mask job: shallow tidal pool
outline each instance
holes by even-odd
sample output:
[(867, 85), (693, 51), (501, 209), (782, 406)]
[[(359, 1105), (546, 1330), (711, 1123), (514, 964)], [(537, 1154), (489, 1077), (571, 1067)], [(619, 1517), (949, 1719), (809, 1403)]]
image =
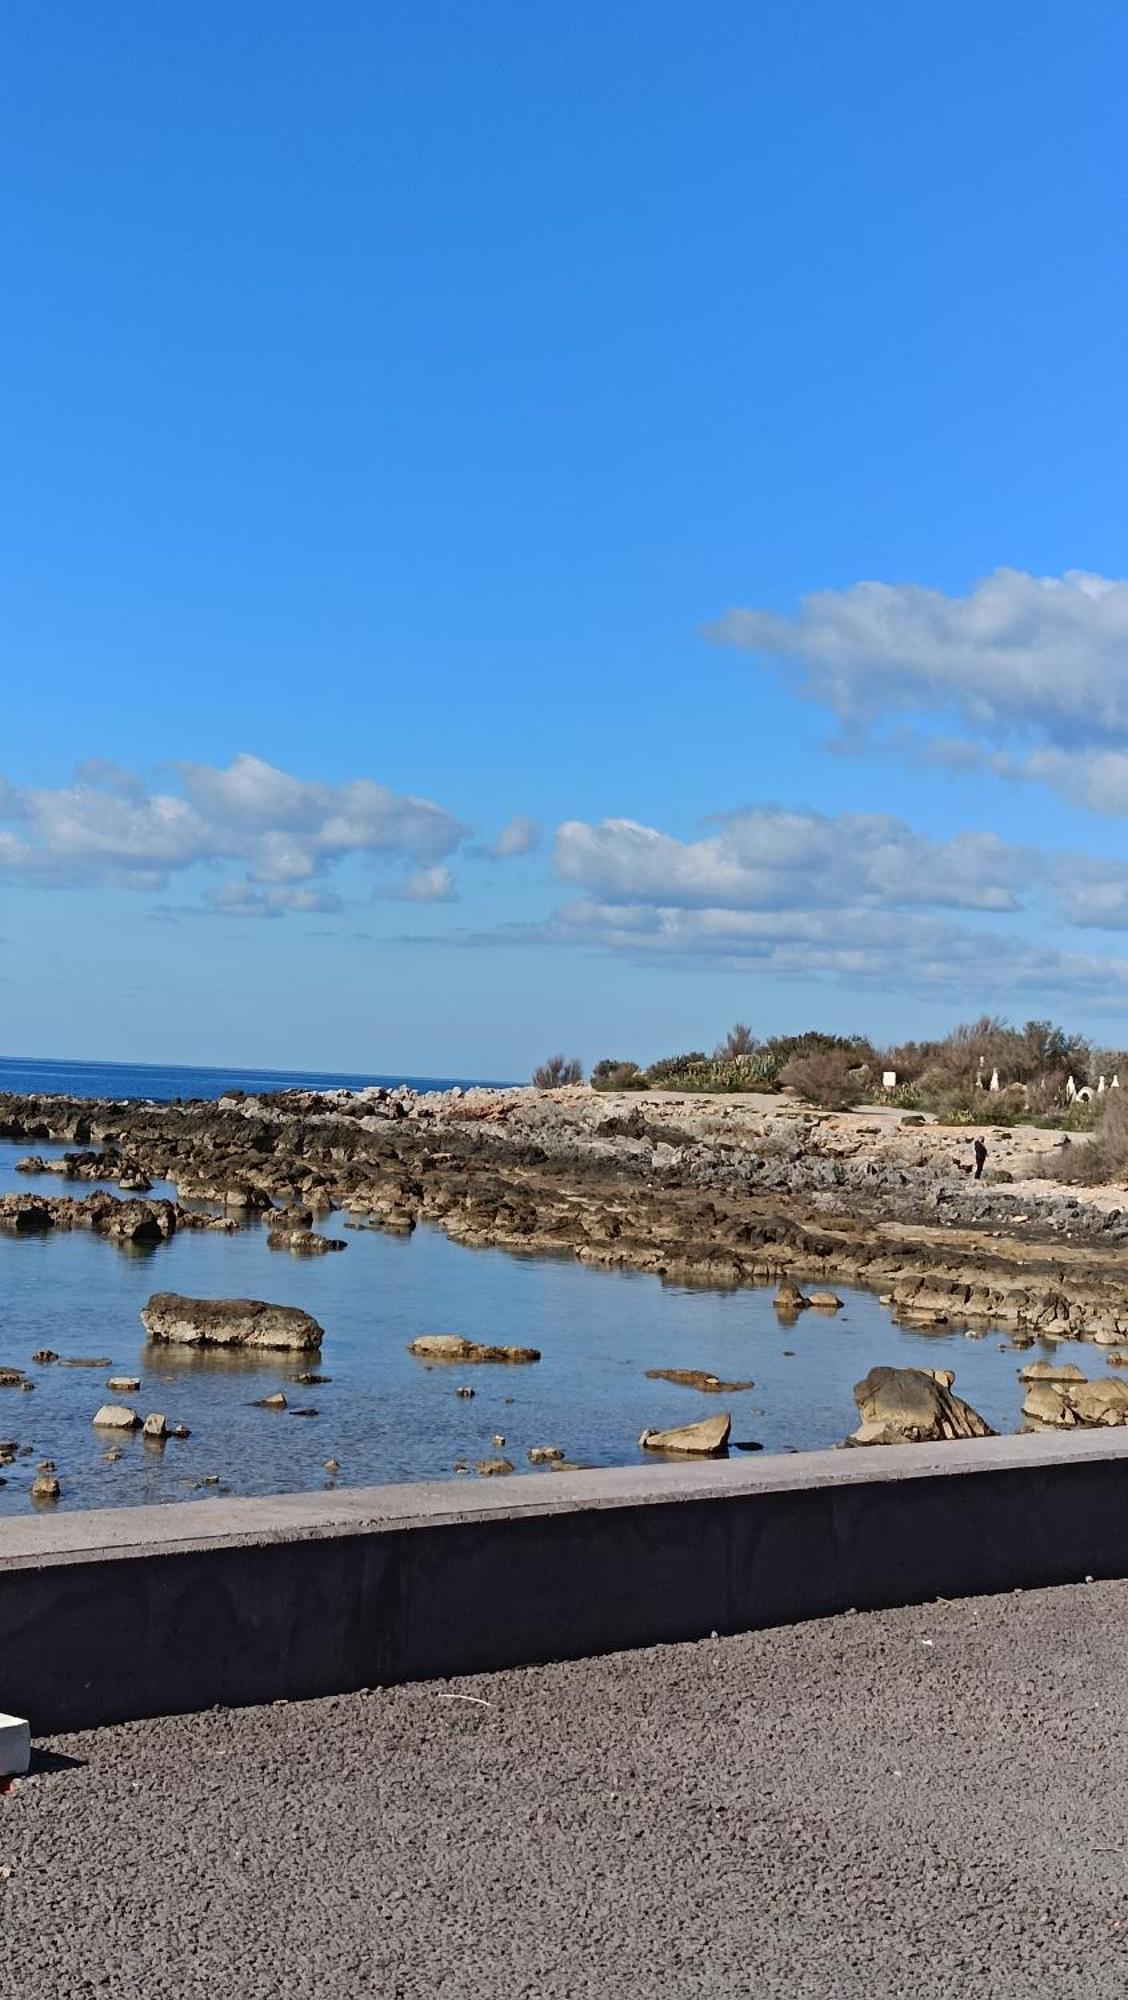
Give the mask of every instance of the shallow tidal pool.
[[(0, 1437), (31, 1448), (4, 1470), (0, 1514), (27, 1513), (37, 1462), (54, 1460), (66, 1508), (115, 1506), (204, 1497), (219, 1490), (246, 1495), (452, 1477), (455, 1465), (503, 1454), (528, 1474), (527, 1447), (558, 1444), (571, 1461), (600, 1467), (654, 1461), (637, 1446), (639, 1433), (731, 1410), (733, 1439), (775, 1451), (836, 1445), (858, 1422), (851, 1387), (874, 1364), (953, 1368), (958, 1392), (1001, 1432), (1020, 1427), (1019, 1366), (1043, 1352), (1075, 1358), (1090, 1376), (1103, 1370), (1104, 1352), (1076, 1344), (1001, 1351), (1002, 1334), (920, 1333), (896, 1328), (873, 1294), (840, 1285), (841, 1313), (804, 1312), (795, 1323), (781, 1324), (770, 1287), (728, 1292), (666, 1285), (650, 1275), (589, 1269), (568, 1258), (535, 1258), (453, 1245), (439, 1230), (421, 1227), (408, 1239), (348, 1228), (336, 1213), (323, 1226), (349, 1244), (345, 1252), (309, 1260), (269, 1249), (260, 1223), (233, 1234), (186, 1232), (140, 1254), (80, 1230), (19, 1237), (0, 1231), (0, 1364), (27, 1369), (36, 1392), (0, 1388)], [(322, 1355), (242, 1354), (151, 1345), (139, 1321), (140, 1308), (157, 1289), (210, 1297), (249, 1296), (305, 1307), (325, 1328)], [(407, 1353), (407, 1342), (424, 1332), (453, 1332), (488, 1341), (536, 1346), (544, 1358), (531, 1366), (426, 1367)], [(190, 1439), (163, 1443), (92, 1427), (98, 1405), (116, 1399), (190, 1427)], [(726, 1380), (753, 1378), (754, 1389), (713, 1396), (646, 1378), (652, 1368), (702, 1368)], [(31, 1148), (0, 1142), (0, 1187), (83, 1195), (88, 1185), (14, 1174), (15, 1161)], [(65, 1359), (107, 1357), (103, 1369), (32, 1366), (31, 1355), (43, 1347)], [(105, 1389), (111, 1373), (141, 1376), (141, 1392), (123, 1399)], [(252, 1406), (281, 1388), (291, 1407), (282, 1413)], [(305, 1389), (291, 1379), (307, 1368), (332, 1379)], [(47, 1158), (65, 1149), (35, 1146)]]

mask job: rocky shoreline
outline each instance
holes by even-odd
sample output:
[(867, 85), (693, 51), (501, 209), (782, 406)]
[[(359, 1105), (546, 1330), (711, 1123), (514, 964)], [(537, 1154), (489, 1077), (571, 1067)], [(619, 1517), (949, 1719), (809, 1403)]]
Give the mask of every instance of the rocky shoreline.
[(53, 1141), (75, 1149), (57, 1168), (66, 1180), (110, 1179), (124, 1190), (164, 1180), (175, 1185), (177, 1201), (96, 1191), (82, 1198), (15, 1193), (0, 1198), (0, 1229), (87, 1226), (117, 1242), (142, 1242), (178, 1228), (234, 1228), (249, 1215), (266, 1215), (279, 1246), (300, 1250), (311, 1218), (340, 1210), (347, 1226), (407, 1233), (421, 1222), (437, 1225), (459, 1242), (631, 1267), (679, 1283), (732, 1287), (791, 1278), (859, 1283), (881, 1292), (907, 1325), (1001, 1326), (1020, 1343), (1033, 1338), (1087, 1338), (1108, 1346), (1128, 1337), (1128, 1211), (1105, 1191), (1066, 1190), (1038, 1177), (1039, 1156), (1056, 1143), (1053, 1133), (989, 1133), (989, 1176), (973, 1184), (964, 1167), (972, 1133), (902, 1122), (884, 1113), (817, 1114), (782, 1100), (474, 1089), (422, 1094), (406, 1089), (317, 1094), (308, 1091), (166, 1104), (0, 1095), (0, 1137), (30, 1145)]

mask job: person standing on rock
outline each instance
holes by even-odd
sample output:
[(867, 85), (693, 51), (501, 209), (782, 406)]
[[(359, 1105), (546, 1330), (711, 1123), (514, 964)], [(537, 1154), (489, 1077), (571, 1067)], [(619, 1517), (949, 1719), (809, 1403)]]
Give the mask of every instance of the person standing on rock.
[(974, 1177), (978, 1181), (982, 1176), (987, 1156), (987, 1147), (984, 1139), (980, 1137), (975, 1140), (973, 1151), (975, 1160)]

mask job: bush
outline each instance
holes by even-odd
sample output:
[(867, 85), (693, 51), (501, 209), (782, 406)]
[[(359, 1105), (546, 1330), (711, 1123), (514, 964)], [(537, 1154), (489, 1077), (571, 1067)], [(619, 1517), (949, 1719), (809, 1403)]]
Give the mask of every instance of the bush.
[(737, 1022), (729, 1032), (724, 1042), (719, 1045), (715, 1053), (718, 1059), (750, 1057), (756, 1053), (757, 1046), (755, 1037), (749, 1027), (741, 1022)]
[(1128, 1182), (1128, 1090), (1118, 1089), (1108, 1093), (1103, 1099), (1092, 1137), (1064, 1146), (1057, 1152), (1044, 1156), (1039, 1165), (1044, 1176), (1073, 1184), (1098, 1185)]
[(831, 1047), (811, 1050), (790, 1060), (780, 1072), (780, 1083), (795, 1090), (809, 1102), (822, 1109), (845, 1110), (858, 1103), (865, 1093), (866, 1077), (844, 1049)]
[(583, 1068), (579, 1060), (574, 1058), (566, 1060), (561, 1054), (555, 1054), (533, 1072), (532, 1083), (539, 1089), (549, 1089), (565, 1085), (575, 1085), (583, 1082)]
[(595, 1090), (610, 1091), (641, 1087), (639, 1066), (633, 1061), (613, 1059), (601, 1059), (593, 1068), (590, 1081)]

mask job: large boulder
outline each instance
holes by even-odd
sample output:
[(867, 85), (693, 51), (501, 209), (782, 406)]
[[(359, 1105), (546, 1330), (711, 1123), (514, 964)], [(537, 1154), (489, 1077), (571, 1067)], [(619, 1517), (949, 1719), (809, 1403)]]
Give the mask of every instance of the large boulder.
[(847, 1442), (859, 1445), (928, 1442), (992, 1436), (994, 1432), (972, 1408), (952, 1392), (953, 1372), (875, 1367), (853, 1389), (862, 1422)]
[(423, 1335), (409, 1343), (409, 1352), (424, 1361), (448, 1363), (500, 1363), (519, 1364), (536, 1362), (541, 1358), (539, 1350), (529, 1347), (483, 1344), (455, 1335)]
[(731, 1416), (727, 1412), (695, 1423), (662, 1431), (644, 1430), (639, 1439), (640, 1446), (647, 1450), (683, 1455), (714, 1456), (724, 1451), (727, 1446), (731, 1428)]
[(171, 1293), (154, 1293), (140, 1314), (150, 1340), (190, 1345), (297, 1350), (319, 1350), (324, 1336), (323, 1329), (311, 1315), (299, 1308), (250, 1299), (197, 1299)]

